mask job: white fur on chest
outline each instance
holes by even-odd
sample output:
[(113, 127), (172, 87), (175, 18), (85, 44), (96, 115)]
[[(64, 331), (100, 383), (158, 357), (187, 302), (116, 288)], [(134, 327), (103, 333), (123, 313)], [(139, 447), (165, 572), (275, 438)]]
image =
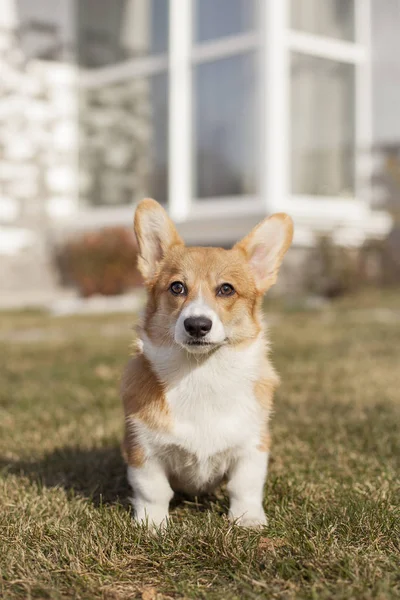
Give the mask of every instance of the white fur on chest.
[(172, 419), (172, 431), (165, 433), (147, 432), (146, 440), (151, 446), (151, 451), (157, 454), (174, 476), (178, 476), (189, 484), (191, 480), (200, 488), (220, 479), (236, 455), (259, 439), (262, 424), (260, 407), (254, 395), (254, 384), (260, 375), (264, 345), (262, 338), (241, 351), (227, 347), (221, 348), (205, 359), (199, 360), (180, 351), (159, 349), (144, 339), (144, 351), (158, 376), (165, 386), (166, 398)]
[(180, 381), (173, 384), (166, 394), (167, 402), (171, 412), (173, 425), (173, 436), (181, 446), (203, 460), (213, 455), (244, 444), (247, 438), (254, 436), (259, 425), (259, 407), (254, 395), (254, 381), (246, 371), (246, 366), (235, 361), (228, 365), (226, 361), (212, 361), (203, 364), (185, 374)]

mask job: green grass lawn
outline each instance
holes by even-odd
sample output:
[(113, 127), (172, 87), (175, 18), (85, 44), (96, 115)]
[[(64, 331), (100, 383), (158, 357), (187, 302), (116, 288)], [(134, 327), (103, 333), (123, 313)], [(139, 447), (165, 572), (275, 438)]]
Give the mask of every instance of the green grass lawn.
[(232, 527), (226, 519), (227, 499), (223, 491), (205, 500), (177, 500), (173, 509), (173, 524), (164, 535), (152, 536), (134, 525), (127, 499), (129, 493), (119, 449), (122, 428), (122, 413), (118, 396), (118, 379), (130, 349), (132, 316), (53, 318), (36, 313), (0, 314), (1, 383), (0, 388), (0, 598), (37, 598), (121, 599), (203, 598), (216, 599), (269, 598), (394, 598), (400, 595), (399, 568), (400, 516), (399, 512), (400, 334), (400, 293), (385, 297), (355, 298), (319, 312), (282, 311), (271, 305), (270, 333), (273, 344), (273, 357), (284, 381), (277, 395), (272, 425), (273, 449), (265, 496), (268, 526), (258, 533)]

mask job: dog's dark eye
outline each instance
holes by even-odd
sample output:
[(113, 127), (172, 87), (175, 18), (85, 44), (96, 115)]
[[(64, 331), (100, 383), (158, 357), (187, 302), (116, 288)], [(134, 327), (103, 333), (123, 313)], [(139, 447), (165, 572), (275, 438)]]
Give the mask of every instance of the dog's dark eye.
[(217, 294), (218, 296), (222, 296), (226, 297), (231, 296), (235, 293), (235, 290), (232, 285), (228, 283), (223, 283), (219, 288)]
[(171, 282), (170, 288), (169, 288), (172, 294), (176, 296), (181, 295), (185, 295), (186, 293), (186, 289), (185, 285), (182, 282), (176, 281), (172, 283)]

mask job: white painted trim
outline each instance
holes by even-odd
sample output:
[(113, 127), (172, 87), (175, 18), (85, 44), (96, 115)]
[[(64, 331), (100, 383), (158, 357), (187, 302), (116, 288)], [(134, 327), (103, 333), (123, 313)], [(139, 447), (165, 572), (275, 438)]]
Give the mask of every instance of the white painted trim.
[(354, 239), (359, 239), (361, 244), (367, 237), (384, 238), (388, 233), (392, 225), (392, 219), (386, 211), (372, 211), (367, 203), (358, 198), (323, 197), (299, 196), (288, 197), (288, 211), (295, 223), (295, 230), (298, 225), (308, 228), (312, 232), (324, 232), (328, 233), (343, 232), (350, 232)]
[(313, 247), (317, 241), (318, 236), (322, 234), (331, 236), (336, 245), (348, 247), (360, 247), (367, 239), (383, 239), (387, 234), (391, 226), (391, 220), (387, 213), (381, 211), (378, 213), (370, 213), (363, 219), (357, 222), (345, 223), (336, 222), (312, 223), (299, 219), (295, 224), (293, 243), (294, 247)]
[(154, 56), (141, 58), (137, 58), (108, 66), (91, 70), (87, 69), (80, 69), (79, 74), (79, 86), (89, 88), (116, 83), (122, 80), (131, 79), (149, 76), (158, 73), (167, 69), (168, 65), (168, 59), (166, 55), (161, 56)]
[(192, 47), (191, 58), (194, 63), (200, 63), (208, 61), (214, 61), (231, 56), (257, 49), (260, 43), (260, 37), (257, 31), (223, 38), (209, 42), (197, 44)]
[(265, 42), (262, 50), (264, 54), (264, 63), (266, 67), (266, 86), (265, 95), (267, 115), (263, 122), (264, 128), (263, 134), (265, 141), (266, 152), (265, 156), (266, 164), (262, 175), (261, 194), (264, 199), (266, 211), (272, 212), (285, 210), (285, 202), (289, 173), (288, 169), (289, 129), (289, 90), (290, 78), (288, 50), (285, 44), (285, 34), (288, 16), (288, 0), (268, 1), (263, 16), (263, 26)]
[(258, 136), (258, 152), (259, 154), (257, 164), (258, 171), (257, 184), (257, 188), (260, 195), (260, 200), (265, 211), (268, 210), (268, 191), (267, 184), (269, 175), (268, 171), (267, 156), (269, 128), (268, 113), (269, 90), (268, 67), (268, 63), (269, 43), (267, 25), (267, 2), (258, 2), (256, 16), (259, 26), (260, 44), (257, 56), (257, 62), (258, 66), (257, 73), (259, 79), (258, 92), (258, 102), (257, 109), (259, 121)]
[[(349, 64), (355, 67), (354, 122), (355, 132), (354, 146), (355, 158), (354, 172), (355, 184), (355, 195), (360, 206), (367, 204), (370, 198), (370, 187), (368, 180), (370, 174), (371, 164), (368, 154), (372, 138), (371, 80), (370, 23), (370, 0), (355, 0), (355, 42), (348, 42), (290, 30), (287, 34), (287, 43), (291, 52), (300, 52), (317, 57)], [(336, 214), (336, 206), (340, 206), (343, 199), (337, 197), (331, 199), (323, 198), (322, 201), (326, 211), (330, 214)], [(322, 199), (315, 198), (318, 204)], [(297, 196), (297, 198), (304, 198), (304, 196)], [(288, 117), (290, 123), (290, 115)]]
[(287, 199), (287, 204), (286, 208), (293, 218), (300, 218), (310, 223), (314, 222), (321, 224), (336, 221), (347, 223), (365, 218), (365, 216), (368, 212), (368, 207), (360, 200), (356, 198), (344, 197), (311, 196), (305, 195), (290, 195)]
[[(256, 196), (241, 196), (239, 197), (231, 197), (202, 200), (197, 200), (190, 206), (190, 211), (185, 218), (189, 220), (214, 219), (219, 217), (224, 218), (228, 216), (240, 220), (241, 217), (257, 213), (260, 217), (265, 216), (265, 209), (262, 204), (260, 198)], [(75, 213), (58, 224), (72, 229), (95, 229), (99, 227), (107, 226), (120, 225), (131, 226), (133, 222), (133, 216), (137, 205), (133, 204), (131, 205), (120, 206), (114, 207), (110, 206), (88, 207), (82, 207), (79, 211), (79, 219)], [(58, 226), (57, 221), (53, 225)]]
[[(287, 199), (287, 210), (294, 220), (295, 226), (294, 244), (298, 246), (308, 246), (313, 244), (318, 233), (331, 234), (349, 243), (360, 244), (369, 237), (382, 238), (389, 232), (392, 222), (390, 216), (384, 211), (372, 211), (362, 202), (356, 199), (320, 198), (300, 196), (292, 196)], [(243, 236), (262, 219), (267, 215), (260, 197), (246, 198), (224, 199), (225, 205), (220, 201), (204, 207), (193, 205), (185, 220), (178, 227), (187, 243), (228, 243), (233, 242)], [(134, 205), (116, 208), (106, 207), (88, 209), (79, 211), (79, 218), (73, 216), (60, 222), (53, 222), (53, 227), (68, 236), (72, 231), (86, 230), (115, 225), (130, 227), (133, 221)]]
[(372, 201), (371, 185), (372, 187), (372, 156), (371, 152), (373, 139), (372, 122), (372, 72), (371, 39), (371, 0), (356, 0), (356, 39), (365, 47), (365, 60), (356, 66), (355, 99), (356, 108), (355, 112), (356, 148), (355, 183), (356, 196), (361, 198), (370, 205)]
[(260, 196), (251, 195), (247, 196), (239, 196), (219, 197), (203, 199), (195, 198), (192, 204), (189, 217), (194, 219), (201, 218), (214, 218), (218, 216), (238, 216), (259, 213), (265, 212), (265, 207)]
[(184, 220), (189, 212), (192, 192), (192, 152), (191, 141), (192, 119), (191, 101), (192, 97), (191, 72), (192, 14), (192, 0), (170, 0), (169, 59), (169, 167), (168, 205), (171, 216), (177, 222)]
[[(370, 4), (371, 0), (353, 0), (355, 8), (355, 43), (363, 45), (367, 42), (370, 36), (370, 32), (366, 30), (366, 26), (370, 28), (370, 13), (371, 9)], [(364, 8), (367, 4), (367, 13), (366, 15)], [(364, 20), (367, 15), (367, 21)]]
[(286, 36), (287, 44), (291, 51), (302, 52), (314, 56), (348, 63), (355, 64), (365, 61), (367, 56), (366, 50), (364, 46), (359, 44), (343, 41), (291, 30), (288, 30)]

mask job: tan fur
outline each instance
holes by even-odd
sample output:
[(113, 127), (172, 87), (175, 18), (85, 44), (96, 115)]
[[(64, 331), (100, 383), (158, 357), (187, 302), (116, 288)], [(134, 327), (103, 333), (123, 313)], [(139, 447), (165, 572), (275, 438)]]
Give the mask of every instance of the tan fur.
[(269, 452), (271, 447), (271, 437), (268, 428), (266, 427), (260, 438), (260, 442), (257, 447), (261, 452)]
[[(154, 200), (150, 198), (145, 198), (139, 205), (135, 213), (134, 222), (134, 228), (139, 248), (138, 267), (146, 282), (150, 282), (157, 277), (161, 261), (165, 258), (166, 252), (175, 245), (183, 245), (183, 241), (178, 234), (174, 225), (165, 212), (159, 210), (159, 204)], [(155, 230), (162, 229), (164, 234), (162, 239), (153, 236)], [(143, 218), (144, 215), (151, 218)]]
[(278, 272), (284, 256), (292, 242), (294, 229), (292, 219), (286, 213), (277, 213), (268, 217), (260, 223), (244, 238), (233, 247), (242, 251), (248, 261), (250, 261), (252, 254), (256, 251), (263, 241), (268, 248), (268, 239), (264, 240), (260, 240), (262, 232), (266, 225), (274, 221), (279, 221), (285, 225), (284, 230), (284, 240), (279, 252), (276, 256), (271, 269), (267, 274), (264, 281), (259, 281), (258, 290), (262, 295), (273, 285), (276, 283)]
[(144, 450), (140, 444), (137, 437), (136, 428), (137, 427), (134, 421), (127, 417), (125, 424), (125, 430), (124, 439), (122, 443), (122, 454), (124, 459), (127, 464), (133, 467), (140, 467), (144, 464), (145, 458), (145, 454)]
[(144, 452), (137, 439), (134, 419), (144, 423), (151, 429), (165, 431), (169, 430), (171, 426), (169, 413), (162, 387), (154, 374), (148, 361), (144, 355), (138, 352), (136, 356), (132, 357), (128, 363), (124, 372), (121, 385), (121, 393), (124, 407), (125, 419), (125, 433), (122, 450), (125, 461), (132, 466), (140, 466), (145, 459)]
[(265, 375), (255, 383), (254, 390), (255, 396), (263, 410), (264, 418), (264, 423), (258, 449), (264, 452), (269, 452), (271, 443), (271, 440), (269, 430), (269, 419), (272, 411), (273, 403), (273, 397), (275, 390), (279, 384), (279, 378), (271, 366), (267, 358), (265, 361)]
[[(148, 303), (145, 316), (144, 330), (148, 336), (159, 344), (170, 344), (169, 330), (185, 304), (191, 302), (201, 293), (205, 300), (218, 315), (224, 323), (230, 324), (240, 320), (240, 325), (236, 328), (234, 343), (240, 343), (247, 340), (253, 340), (262, 329), (258, 314), (261, 300), (250, 272), (244, 262), (240, 251), (236, 249), (227, 250), (219, 248), (187, 247), (176, 245), (166, 253), (160, 264), (159, 276), (148, 284)], [(186, 297), (174, 296), (168, 293), (169, 284), (178, 280), (186, 282), (189, 292)], [(237, 293), (233, 297), (223, 298), (216, 297), (216, 288), (224, 282), (229, 282), (234, 286)]]

